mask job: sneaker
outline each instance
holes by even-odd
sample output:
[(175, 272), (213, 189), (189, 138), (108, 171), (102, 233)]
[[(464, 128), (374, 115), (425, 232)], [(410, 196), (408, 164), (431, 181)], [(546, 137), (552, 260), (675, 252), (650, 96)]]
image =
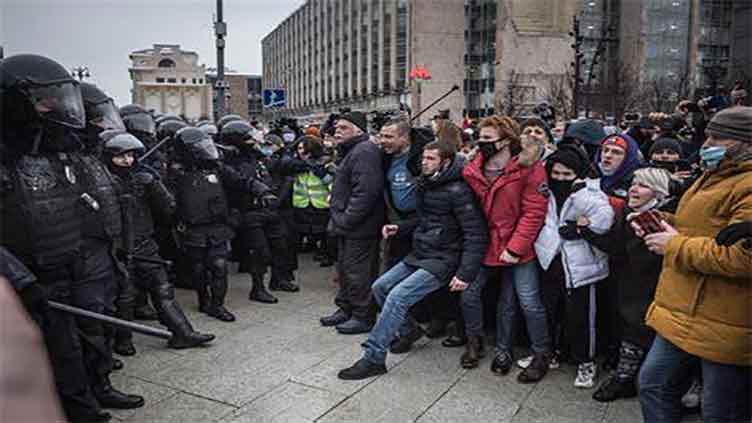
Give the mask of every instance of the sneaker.
[(350, 318), (350, 319), (342, 323), (334, 326), (338, 333), (350, 335), (361, 334), (370, 332), (373, 327), (373, 324), (367, 321), (363, 320), (353, 317)]
[(491, 371), (496, 374), (505, 375), (511, 370), (513, 359), (509, 353), (501, 352), (503, 353), (497, 353), (493, 360), (491, 364)]
[(695, 379), (692, 384), (688, 391), (682, 396), (681, 401), (682, 405), (686, 408), (690, 409), (694, 409), (699, 407), (701, 403), (702, 391), (703, 387), (699, 380)]
[(593, 388), (595, 384), (597, 373), (597, 365), (593, 362), (587, 362), (579, 365), (577, 371), (577, 375), (574, 382), (574, 387), (584, 389)]
[[(533, 355), (531, 355), (518, 360), (517, 360), (516, 364), (520, 369), (525, 369), (529, 367), (533, 360)], [(560, 367), (560, 363), (558, 359), (557, 355), (551, 355), (549, 363), (549, 370), (557, 369)]]
[(532, 361), (529, 366), (520, 373), (517, 378), (518, 382), (523, 383), (535, 383), (541, 380), (545, 376), (549, 369), (550, 354), (546, 354), (536, 353), (534, 356)]
[(350, 315), (342, 309), (339, 309), (332, 314), (328, 316), (322, 317), (320, 320), (321, 324), (326, 327), (335, 326), (345, 322), (350, 319)]

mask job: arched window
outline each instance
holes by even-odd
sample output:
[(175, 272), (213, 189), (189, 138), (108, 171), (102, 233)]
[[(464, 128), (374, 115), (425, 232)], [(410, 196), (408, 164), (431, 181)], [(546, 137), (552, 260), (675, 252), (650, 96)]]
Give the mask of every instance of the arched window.
[(172, 68), (176, 66), (174, 61), (170, 59), (164, 58), (166, 59), (162, 59), (158, 64), (158, 67), (163, 68)]

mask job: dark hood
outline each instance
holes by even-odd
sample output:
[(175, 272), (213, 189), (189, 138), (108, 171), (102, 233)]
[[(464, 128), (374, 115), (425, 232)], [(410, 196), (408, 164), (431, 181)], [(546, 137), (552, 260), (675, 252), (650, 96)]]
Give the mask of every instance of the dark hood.
[(578, 140), (582, 143), (588, 145), (600, 145), (601, 141), (607, 136), (603, 128), (603, 125), (594, 120), (585, 120), (581, 121), (575, 122), (568, 126), (562, 138), (573, 138)]

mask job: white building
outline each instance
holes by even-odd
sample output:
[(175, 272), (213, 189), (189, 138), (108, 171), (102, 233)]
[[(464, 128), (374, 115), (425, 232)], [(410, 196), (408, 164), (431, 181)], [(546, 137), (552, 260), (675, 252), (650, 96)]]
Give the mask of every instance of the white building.
[(198, 55), (194, 52), (180, 50), (180, 45), (154, 44), (153, 48), (131, 52), (129, 56), (131, 60), (130, 77), (133, 82), (132, 95), (132, 102), (143, 106), (147, 109), (153, 109), (159, 113), (181, 115), (190, 120), (204, 119), (212, 116), (212, 89), (206, 78), (206, 67), (199, 63)]

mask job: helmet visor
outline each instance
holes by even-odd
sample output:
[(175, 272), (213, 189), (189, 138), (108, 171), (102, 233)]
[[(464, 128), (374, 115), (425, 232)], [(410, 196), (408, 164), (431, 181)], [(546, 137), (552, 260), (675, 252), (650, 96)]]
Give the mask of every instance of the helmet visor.
[(219, 153), (214, 143), (211, 139), (207, 137), (196, 141), (190, 144), (190, 148), (195, 158), (199, 160), (219, 160)]
[(33, 86), (27, 89), (29, 99), (37, 112), (43, 119), (74, 128), (81, 129), (85, 128), (85, 114), (84, 107), (80, 90), (77, 85), (70, 81), (38, 86)]
[(145, 113), (138, 113), (136, 114), (127, 115), (125, 119), (126, 125), (129, 131), (137, 131), (148, 134), (152, 136), (156, 134), (156, 125), (153, 118), (149, 115)]
[(117, 109), (111, 100), (107, 101), (93, 106), (89, 109), (90, 115), (86, 117), (88, 118), (90, 123), (105, 130), (118, 130), (125, 131), (125, 126), (121, 118)]

